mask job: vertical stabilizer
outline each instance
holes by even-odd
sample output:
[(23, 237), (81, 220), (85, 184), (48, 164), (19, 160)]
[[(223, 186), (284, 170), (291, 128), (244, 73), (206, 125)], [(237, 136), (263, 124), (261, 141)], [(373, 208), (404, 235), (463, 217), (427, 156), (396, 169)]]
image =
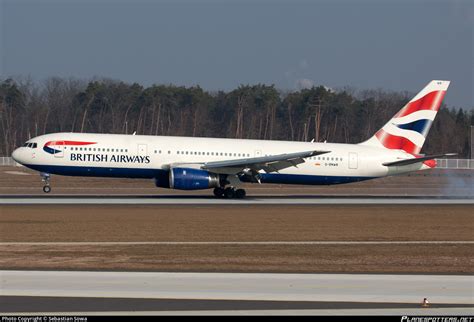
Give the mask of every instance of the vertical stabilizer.
[(388, 122), (368, 140), (360, 144), (365, 145), (383, 147), (390, 149), (402, 150), (413, 155), (418, 155), (439, 109), (448, 88), (450, 81), (433, 80), (412, 99)]

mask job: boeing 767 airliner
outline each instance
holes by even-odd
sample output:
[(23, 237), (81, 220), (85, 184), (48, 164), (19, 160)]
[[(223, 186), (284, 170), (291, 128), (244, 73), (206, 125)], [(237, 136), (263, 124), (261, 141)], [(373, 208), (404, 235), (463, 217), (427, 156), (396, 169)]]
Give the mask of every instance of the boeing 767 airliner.
[(50, 174), (77, 176), (140, 178), (154, 179), (157, 187), (185, 190), (213, 189), (216, 197), (235, 198), (245, 198), (245, 190), (241, 188), (241, 182), (317, 185), (343, 184), (432, 168), (436, 165), (434, 158), (450, 155), (444, 154), (424, 156), (420, 152), (449, 85), (449, 81), (433, 80), (411, 100), (385, 125), (366, 141), (358, 144), (348, 144), (208, 138), (78, 133), (55, 133), (42, 135), (29, 140), (24, 145), (13, 152), (12, 156), (15, 161), (29, 168), (39, 171), (45, 183), (42, 191), (50, 192)]

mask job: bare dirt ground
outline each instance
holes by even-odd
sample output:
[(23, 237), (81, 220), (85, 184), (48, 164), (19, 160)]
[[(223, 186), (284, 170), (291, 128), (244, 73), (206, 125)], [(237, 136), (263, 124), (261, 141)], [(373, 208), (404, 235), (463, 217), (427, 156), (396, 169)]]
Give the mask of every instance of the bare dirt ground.
[[(474, 206), (466, 205), (442, 206), (413, 205), (407, 206), (275, 206), (268, 205), (246, 206), (75, 206), (48, 205), (44, 206), (0, 206), (0, 242), (88, 242), (117, 241), (124, 242), (167, 241), (191, 242), (208, 241), (474, 241)], [(0, 269), (52, 269), (181, 271), (300, 272), (368, 272), (473, 274), (474, 250), (472, 244), (432, 245), (218, 245), (28, 245), (0, 245)]]
[(456, 274), (473, 274), (473, 253), (472, 246), (465, 245), (409, 246), (392, 246), (380, 245), (358, 246), (279, 246), (275, 245), (253, 246), (230, 245), (220, 246), (203, 245), (205, 246), (147, 245), (149, 246), (109, 246), (105, 247), (89, 246), (1, 246), (0, 269), (94, 270), (179, 271), (214, 272), (283, 272), (306, 273), (404, 273), (415, 274), (419, 273)]
[[(330, 186), (271, 185), (248, 184), (244, 185), (248, 195), (312, 195), (316, 196), (331, 195), (381, 195), (404, 196), (435, 196), (474, 197), (474, 170), (445, 170), (435, 169), (415, 173), (408, 175), (390, 177), (349, 184)], [(154, 180), (130, 179), (100, 178), (68, 177), (53, 175), (51, 179), (52, 190), (51, 195), (58, 194), (129, 194), (152, 195), (212, 195), (212, 190), (205, 190), (186, 192), (154, 187)], [(42, 183), (38, 173), (23, 167), (0, 167), (0, 195), (15, 194), (42, 194)]]

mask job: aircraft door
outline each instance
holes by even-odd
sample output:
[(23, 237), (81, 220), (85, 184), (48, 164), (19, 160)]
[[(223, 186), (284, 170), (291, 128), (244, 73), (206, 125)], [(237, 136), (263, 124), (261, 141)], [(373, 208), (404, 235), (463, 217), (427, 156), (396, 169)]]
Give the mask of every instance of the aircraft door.
[(350, 152), (349, 155), (349, 169), (357, 169), (358, 167), (358, 154), (354, 152)]

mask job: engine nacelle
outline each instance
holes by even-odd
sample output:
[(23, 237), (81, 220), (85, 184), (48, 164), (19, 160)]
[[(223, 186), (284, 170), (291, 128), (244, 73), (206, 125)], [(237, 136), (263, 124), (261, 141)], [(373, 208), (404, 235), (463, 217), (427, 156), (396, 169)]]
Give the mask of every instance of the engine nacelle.
[(211, 173), (207, 171), (198, 169), (186, 168), (171, 168), (169, 174), (169, 184), (170, 188), (174, 189), (185, 190), (195, 190), (213, 188), (220, 186), (220, 178), (219, 174)]
[(155, 177), (155, 183), (156, 187), (169, 188), (170, 188), (170, 184), (169, 180), (170, 176), (169, 175), (169, 171), (163, 170), (161, 171), (159, 171)]

